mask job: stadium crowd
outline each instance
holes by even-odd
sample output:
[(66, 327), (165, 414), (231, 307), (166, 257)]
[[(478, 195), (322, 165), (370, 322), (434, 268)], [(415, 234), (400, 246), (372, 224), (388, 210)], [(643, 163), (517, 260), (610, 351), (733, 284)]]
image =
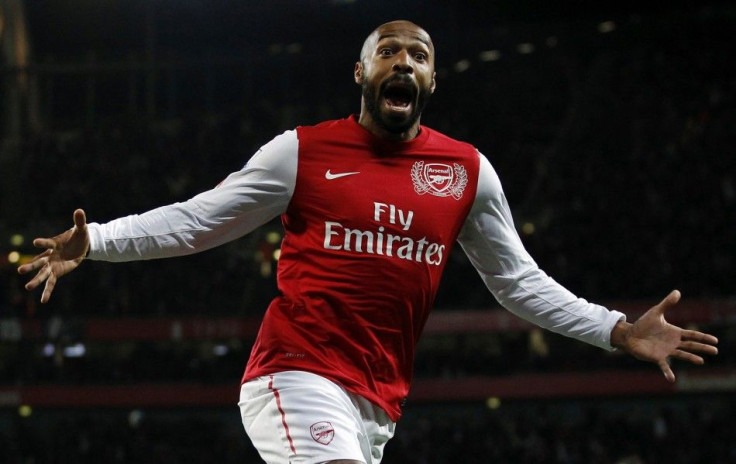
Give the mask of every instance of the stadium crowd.
[[(711, 396), (683, 402), (649, 398), (627, 401), (590, 401), (586, 400), (503, 404), (497, 409), (488, 409), (482, 405), (466, 404), (431, 407), (408, 407), (395, 438), (387, 446), (384, 464), (448, 464), (458, 462), (469, 464), (501, 463), (506, 464), (631, 464), (658, 463), (687, 464), (729, 464), (736, 460), (736, 445), (732, 439), (736, 432), (734, 403), (726, 396)], [(0, 414), (0, 422), (15, 421), (10, 433), (0, 429), (0, 461), (10, 464), (93, 463), (157, 464), (252, 463), (260, 462), (241, 430), (242, 425), (230, 410), (195, 409), (170, 411), (137, 409), (86, 412), (77, 410), (53, 410), (22, 417)]]
[[(67, 332), (54, 339), (25, 340), (18, 342), (4, 341), (0, 347), (0, 379), (12, 379), (11, 385), (132, 385), (140, 383), (194, 382), (200, 384), (229, 384), (240, 377), (254, 340), (230, 339), (183, 340), (86, 341), (84, 332), (71, 336)], [(424, 335), (417, 348), (415, 379), (463, 379), (490, 376), (498, 377), (542, 373), (554, 374), (613, 370), (635, 372), (650, 372), (653, 367), (617, 352), (609, 353), (555, 334), (535, 330), (509, 333), (467, 333)], [(736, 353), (724, 348), (718, 356), (707, 360), (708, 369), (736, 369)], [(727, 347), (736, 345), (736, 328), (725, 326), (698, 327), (717, 336), (721, 345)], [(677, 363), (677, 370), (697, 372), (699, 368)]]
[[(735, 51), (728, 10), (709, 13), (705, 8), (695, 22), (684, 14), (663, 18), (628, 18), (615, 32), (597, 33), (592, 25), (584, 37), (578, 25), (537, 26), (536, 36), (547, 37), (534, 53), (524, 54), (501, 48), (498, 61), (474, 62), (461, 73), (448, 64), (438, 70), (440, 86), (425, 116), (424, 123), (474, 144), (491, 160), (501, 177), (518, 226), (531, 253), (546, 271), (577, 293), (591, 299), (655, 298), (676, 287), (692, 299), (730, 296), (735, 254), (731, 232), (736, 224), (736, 162), (729, 150), (735, 145), (736, 67), (728, 57)], [(32, 237), (69, 224), (72, 209), (84, 206), (91, 221), (101, 221), (187, 198), (215, 185), (231, 171), (239, 169), (263, 142), (296, 124), (321, 121), (325, 114), (341, 118), (358, 108), (342, 109), (358, 88), (336, 88), (333, 107), (312, 106), (312, 98), (295, 96), (290, 104), (274, 107), (256, 90), (242, 97), (247, 100), (206, 111), (183, 111), (170, 117), (151, 118), (125, 114), (101, 115), (96, 122), (65, 130), (51, 130), (24, 138), (10, 167), (23, 188), (5, 193), (0, 230)], [(111, 315), (186, 314), (258, 315), (274, 292), (272, 245), (265, 238), (279, 226), (275, 223), (229, 246), (183, 261), (118, 265), (94, 264), (64, 285), (46, 313)], [(487, 307), (491, 299), (460, 251), (455, 251), (437, 304), (439, 308)], [(29, 297), (18, 294), (21, 281), (9, 277), (0, 294), (0, 316), (24, 315)], [(529, 34), (506, 32), (517, 41)], [(12, 266), (4, 266), (3, 274), (12, 274)], [(27, 239), (24, 252), (33, 252)]]
[[(501, 178), (523, 240), (542, 268), (575, 292), (591, 300), (642, 299), (657, 301), (675, 286), (689, 299), (732, 298), (736, 261), (736, 159), (732, 154), (736, 143), (736, 10), (723, 5), (650, 16), (622, 17), (614, 31), (602, 32), (600, 25), (577, 22), (513, 26), (501, 31), (470, 31), (479, 44), (499, 43), (494, 60), (475, 60), (484, 49), (465, 48), (471, 66), (458, 66), (461, 56), (453, 50), (439, 70), (439, 86), (422, 122), (475, 145), (491, 160)], [(320, 105), (294, 91), (288, 104), (272, 105), (264, 93), (253, 89), (238, 102), (150, 117), (139, 114), (104, 114), (93, 122), (51, 121), (47, 130), (24, 136), (13, 157), (3, 157), (3, 169), (22, 181), (5, 182), (0, 233), (26, 236), (21, 252), (34, 253), (27, 239), (69, 226), (73, 208), (84, 207), (91, 221), (102, 221), (186, 198), (217, 183), (231, 171), (239, 169), (258, 147), (285, 129), (359, 111), (345, 102), (358, 101), (358, 87), (344, 87)], [(610, 464), (736, 462), (734, 400), (716, 395), (671, 399), (625, 399), (602, 402), (574, 400), (504, 404), (498, 409), (468, 404), (437, 406), (410, 404), (395, 439), (389, 445), (383, 464), (501, 463)], [(10, 263), (0, 264), (0, 320), (108, 318), (199, 315), (259, 316), (274, 294), (278, 220), (232, 244), (196, 256), (154, 262), (121, 264), (87, 263), (60, 284), (50, 304), (40, 307)], [(0, 408), (0, 463), (153, 463), (258, 462), (233, 410), (38, 410), (24, 418), (14, 409)], [(3, 384), (78, 384), (194, 381), (215, 382), (237, 381), (249, 349), (249, 340), (231, 341), (226, 356), (213, 355), (212, 344), (135, 343), (117, 360), (114, 349), (90, 347), (85, 358), (65, 359), (43, 354), (44, 345), (78, 340), (0, 341), (0, 376)], [(650, 368), (549, 336), (550, 356), (537, 356), (524, 334), (495, 334), (478, 347), (470, 334), (428, 339), (419, 349), (417, 378), (440, 378), (528, 371), (554, 372), (612, 367)], [(495, 304), (460, 250), (453, 251), (437, 302), (438, 310), (481, 309)], [(710, 327), (724, 346), (733, 346), (736, 336), (733, 326)], [(734, 366), (733, 353), (723, 349), (713, 366)], [(537, 38), (534, 52), (515, 44)]]

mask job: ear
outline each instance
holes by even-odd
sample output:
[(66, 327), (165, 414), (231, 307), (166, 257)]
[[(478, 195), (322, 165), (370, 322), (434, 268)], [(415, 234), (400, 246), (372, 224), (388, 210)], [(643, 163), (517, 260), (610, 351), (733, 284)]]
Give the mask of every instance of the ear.
[(430, 88), (430, 92), (433, 93), (434, 93), (436, 86), (436, 72), (433, 72), (431, 85)]
[(358, 61), (355, 65), (354, 72), (354, 80), (358, 85), (362, 85), (363, 77), (363, 71), (364, 71), (362, 62)]

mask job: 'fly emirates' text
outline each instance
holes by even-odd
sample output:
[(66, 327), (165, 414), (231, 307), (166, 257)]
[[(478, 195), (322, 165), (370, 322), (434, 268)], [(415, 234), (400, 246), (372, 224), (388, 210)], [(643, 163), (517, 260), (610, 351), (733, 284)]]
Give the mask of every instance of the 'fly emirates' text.
[[(385, 233), (385, 229), (382, 225), (375, 231), (353, 229), (347, 228), (338, 222), (330, 221), (325, 221), (324, 249), (341, 250), (380, 255), (418, 262), (425, 262), (432, 265), (440, 265), (442, 261), (445, 245), (430, 242), (424, 237), (417, 240), (409, 237)], [(406, 212), (393, 205), (374, 202), (374, 221), (401, 225), (404, 231), (409, 231), (414, 215), (413, 211)]]

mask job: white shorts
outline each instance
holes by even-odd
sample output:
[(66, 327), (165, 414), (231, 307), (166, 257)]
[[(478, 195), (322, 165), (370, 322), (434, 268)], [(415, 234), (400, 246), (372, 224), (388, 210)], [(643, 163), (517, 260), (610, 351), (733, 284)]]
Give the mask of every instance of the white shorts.
[(384, 445), (394, 436), (395, 424), (383, 410), (362, 397), (348, 392), (340, 386), (318, 375), (299, 371), (286, 371), (254, 379), (242, 385), (239, 404), (244, 428), (262, 458), (269, 464), (314, 464), (343, 459), (355, 460), (367, 464), (379, 464), (382, 458)]

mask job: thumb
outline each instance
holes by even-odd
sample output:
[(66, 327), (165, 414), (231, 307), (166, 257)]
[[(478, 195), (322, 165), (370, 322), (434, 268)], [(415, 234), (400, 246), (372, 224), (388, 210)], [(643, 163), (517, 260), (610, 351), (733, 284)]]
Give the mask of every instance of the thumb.
[(680, 301), (681, 295), (680, 291), (675, 289), (670, 292), (659, 304), (652, 308), (654, 311), (660, 315), (664, 314), (664, 311), (668, 308), (675, 305)]
[(86, 226), (86, 215), (83, 209), (77, 209), (74, 211), (73, 218), (75, 226), (79, 229), (84, 229)]

